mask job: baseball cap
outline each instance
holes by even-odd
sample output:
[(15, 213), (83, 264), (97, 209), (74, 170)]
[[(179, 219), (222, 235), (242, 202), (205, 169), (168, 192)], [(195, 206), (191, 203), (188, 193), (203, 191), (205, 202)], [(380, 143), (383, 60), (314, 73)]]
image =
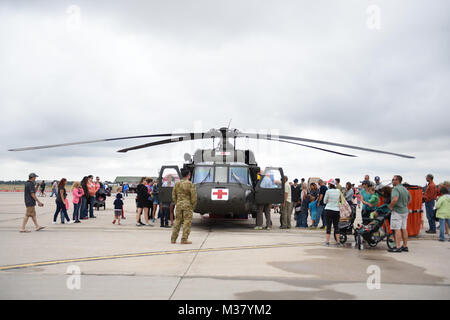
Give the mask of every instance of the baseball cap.
[(381, 177), (377, 176), (374, 178), (376, 182), (377, 181), (381, 179), (379, 178)]
[(38, 175), (34, 173), (30, 173), (29, 176), (29, 178), (38, 177)]
[(294, 179), (294, 181), (292, 182), (297, 183), (298, 181), (298, 179)]
[(329, 184), (336, 185), (336, 181), (333, 179), (331, 179), (326, 182)]

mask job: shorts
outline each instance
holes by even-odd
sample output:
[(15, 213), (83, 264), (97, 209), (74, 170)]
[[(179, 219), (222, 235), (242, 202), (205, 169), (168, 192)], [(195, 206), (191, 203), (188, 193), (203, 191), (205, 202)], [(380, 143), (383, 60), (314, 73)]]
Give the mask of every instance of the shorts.
[(31, 207), (26, 207), (26, 217), (35, 217), (36, 215), (35, 206), (29, 206)]
[(116, 217), (120, 217), (122, 214), (122, 209), (114, 209), (114, 214)]
[(147, 205), (147, 201), (145, 200), (141, 201), (141, 200), (136, 199), (136, 202), (137, 208), (141, 208), (148, 207)]
[(144, 203), (144, 207), (147, 208), (153, 208), (153, 202), (149, 200), (146, 200)]
[(407, 229), (407, 225), (408, 213), (401, 214), (394, 211), (392, 211), (391, 216), (390, 224), (390, 228), (393, 230), (401, 230), (399, 229), (405, 230)]

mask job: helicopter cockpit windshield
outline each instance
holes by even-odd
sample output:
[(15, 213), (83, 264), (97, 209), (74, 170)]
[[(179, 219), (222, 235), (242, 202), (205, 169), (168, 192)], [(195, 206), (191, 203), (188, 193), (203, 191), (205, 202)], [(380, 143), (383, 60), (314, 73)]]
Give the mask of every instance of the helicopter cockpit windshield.
[(197, 166), (195, 169), (194, 173), (193, 182), (194, 184), (198, 184), (212, 182), (214, 181), (214, 168), (211, 166)]
[(237, 183), (247, 185), (251, 185), (250, 180), (249, 172), (247, 167), (230, 167), (229, 176), (229, 182), (232, 183)]
[(243, 166), (222, 166), (203, 165), (199, 166), (196, 166), (194, 170), (193, 179), (193, 184), (214, 183), (234, 183), (251, 186), (251, 179), (248, 168)]

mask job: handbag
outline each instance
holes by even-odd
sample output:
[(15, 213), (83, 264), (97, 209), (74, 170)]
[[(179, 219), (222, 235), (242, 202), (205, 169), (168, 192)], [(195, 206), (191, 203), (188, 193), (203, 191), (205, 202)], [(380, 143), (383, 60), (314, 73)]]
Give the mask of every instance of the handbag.
[(345, 198), (341, 192), (341, 194), (339, 206), (340, 218), (342, 219), (346, 219), (350, 218), (351, 214), (351, 208), (347, 201), (346, 202)]

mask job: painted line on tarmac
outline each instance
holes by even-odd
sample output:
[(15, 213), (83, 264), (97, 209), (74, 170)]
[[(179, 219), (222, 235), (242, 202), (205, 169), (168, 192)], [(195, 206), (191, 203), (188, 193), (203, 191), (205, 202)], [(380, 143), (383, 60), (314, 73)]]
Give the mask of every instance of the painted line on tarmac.
[(0, 271), (5, 271), (9, 270), (43, 266), (47, 266), (61, 264), (81, 262), (87, 262), (108, 260), (128, 258), (143, 257), (174, 254), (197, 253), (201, 253), (225, 251), (249, 250), (254, 249), (266, 249), (275, 248), (313, 246), (321, 245), (321, 243), (317, 242), (315, 243), (298, 243), (284, 244), (262, 245), (231, 247), (210, 248), (202, 249), (170, 250), (172, 251), (159, 251), (142, 253), (124, 254), (112, 255), (106, 256), (90, 257), (69, 259), (48, 261), (36, 262), (22, 264), (12, 265), (0, 266)]

